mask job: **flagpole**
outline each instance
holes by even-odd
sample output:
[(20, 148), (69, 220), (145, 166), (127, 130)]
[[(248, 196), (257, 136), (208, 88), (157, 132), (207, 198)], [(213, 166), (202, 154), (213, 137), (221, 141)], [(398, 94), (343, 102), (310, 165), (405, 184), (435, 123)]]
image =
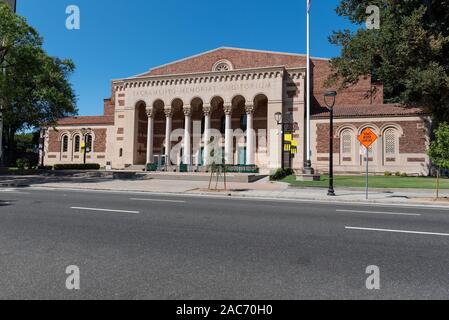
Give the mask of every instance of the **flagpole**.
[(311, 114), (311, 77), (310, 54), (310, 0), (307, 0), (307, 67), (306, 102), (306, 133), (307, 137), (306, 142), (306, 153), (307, 151), (305, 166), (304, 170), (306, 174), (312, 174), (313, 170), (311, 167), (311, 118), (310, 120)]

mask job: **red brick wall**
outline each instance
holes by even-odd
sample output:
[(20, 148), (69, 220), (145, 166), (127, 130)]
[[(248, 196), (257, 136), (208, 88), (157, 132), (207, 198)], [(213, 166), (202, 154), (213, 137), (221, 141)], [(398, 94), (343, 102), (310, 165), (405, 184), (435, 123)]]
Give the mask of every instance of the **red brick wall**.
[[(317, 127), (317, 153), (329, 153), (329, 139), (330, 125), (328, 124), (318, 124)], [(339, 154), (340, 150), (340, 139), (338, 138), (334, 138), (334, 152)], [(339, 125), (334, 125), (334, 134), (338, 129)]]
[(105, 129), (93, 129), (93, 131), (95, 135), (94, 148), (94, 152), (97, 153), (102, 153), (106, 152), (106, 148), (107, 130)]
[[(423, 121), (417, 121), (396, 121), (393, 123), (400, 126), (404, 130), (404, 135), (400, 137), (400, 153), (426, 153), (427, 149), (427, 133)], [(317, 124), (317, 153), (329, 153), (329, 124), (325, 123)], [(368, 124), (372, 124), (378, 127), (382, 127), (384, 124), (393, 122), (386, 122), (376, 121), (378, 122), (362, 123), (354, 122), (338, 123), (334, 124), (334, 135), (338, 130), (339, 128), (350, 125), (355, 126), (357, 129)], [(340, 153), (340, 140), (338, 137), (334, 139), (334, 149), (336, 153)]]
[(115, 105), (112, 100), (113, 99), (104, 99), (104, 115), (114, 116), (115, 114)]
[[(49, 134), (48, 153), (59, 153), (61, 149), (61, 141), (58, 140), (61, 133), (67, 133), (70, 135), (77, 130), (66, 130), (60, 131), (50, 130)], [(94, 146), (94, 153), (102, 153), (106, 152), (107, 129), (93, 129), (95, 137)]]
[(53, 153), (59, 153), (61, 148), (60, 141), (58, 141), (59, 136), (59, 132), (58, 132), (54, 130), (50, 130), (49, 133), (49, 139), (48, 148), (48, 152)]
[[(278, 54), (267, 52), (259, 52), (231, 49), (220, 49), (215, 51), (162, 67), (153, 70), (147, 75), (161, 75), (178, 74), (202, 72), (211, 72), (214, 64), (218, 61), (224, 59), (228, 60), (233, 64), (235, 69), (256, 68), (275, 66), (283, 66), (290, 68), (306, 67), (306, 57), (299, 55)], [(338, 90), (337, 104), (370, 104), (371, 100), (369, 93), (371, 89), (371, 78), (361, 79), (356, 86), (343, 90)], [(329, 61), (324, 59), (312, 59), (313, 77), (313, 86), (314, 104), (319, 104), (324, 105), (323, 96), (325, 90), (330, 88), (325, 88), (324, 83), (331, 72)], [(382, 85), (377, 85), (378, 91), (375, 97), (373, 97), (373, 103), (383, 103), (383, 89)]]

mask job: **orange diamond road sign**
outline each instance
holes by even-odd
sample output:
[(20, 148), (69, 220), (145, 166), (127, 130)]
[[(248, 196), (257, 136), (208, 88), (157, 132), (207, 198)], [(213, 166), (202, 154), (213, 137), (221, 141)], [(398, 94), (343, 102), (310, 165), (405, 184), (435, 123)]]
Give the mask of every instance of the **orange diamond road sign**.
[(378, 136), (369, 128), (365, 128), (367, 129), (364, 129), (358, 139), (362, 145), (368, 148), (378, 139)]

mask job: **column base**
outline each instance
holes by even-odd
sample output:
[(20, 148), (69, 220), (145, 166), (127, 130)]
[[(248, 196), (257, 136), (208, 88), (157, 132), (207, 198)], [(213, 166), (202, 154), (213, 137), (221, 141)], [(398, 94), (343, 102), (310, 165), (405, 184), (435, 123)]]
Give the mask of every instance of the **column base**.
[(315, 174), (315, 170), (312, 168), (311, 161), (306, 161), (304, 164), (303, 173), (306, 175), (313, 175)]

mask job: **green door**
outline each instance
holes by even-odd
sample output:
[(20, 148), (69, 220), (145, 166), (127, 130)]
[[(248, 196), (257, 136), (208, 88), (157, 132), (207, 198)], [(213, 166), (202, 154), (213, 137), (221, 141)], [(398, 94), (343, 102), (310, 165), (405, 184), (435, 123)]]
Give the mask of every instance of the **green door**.
[(200, 156), (199, 163), (200, 166), (204, 166), (205, 161), (204, 156), (205, 156), (204, 151), (204, 147), (202, 147), (200, 151), (200, 155), (198, 156)]
[(242, 148), (240, 148), (239, 151), (239, 165), (246, 165), (246, 147)]

